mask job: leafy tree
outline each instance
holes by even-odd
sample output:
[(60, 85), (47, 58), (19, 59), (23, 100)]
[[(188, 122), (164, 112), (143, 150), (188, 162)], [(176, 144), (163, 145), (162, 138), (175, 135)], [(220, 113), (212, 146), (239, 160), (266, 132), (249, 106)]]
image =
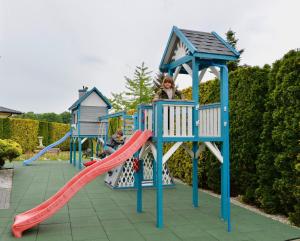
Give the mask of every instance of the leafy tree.
[(257, 160), (259, 153), (258, 143), (260, 142), (260, 135), (262, 131), (263, 120), (263, 116), (265, 109), (265, 97), (267, 93), (267, 82), (270, 66), (267, 65), (262, 68), (258, 67), (240, 67), (235, 71), (230, 73), (229, 79), (230, 97), (230, 126), (231, 156), (231, 194), (235, 196), (239, 194), (243, 196), (243, 200), (251, 203), (255, 203), (255, 191), (257, 187), (257, 182), (256, 165), (255, 160)]
[(153, 97), (153, 87), (151, 73), (145, 65), (143, 61), (141, 66), (136, 66), (133, 77), (131, 78), (125, 76), (125, 81), (126, 81), (125, 85), (126, 91), (119, 93), (112, 93), (113, 98), (111, 99), (113, 107), (118, 110), (131, 109), (135, 109), (139, 104), (144, 103), (148, 103), (152, 101)]
[(273, 64), (269, 79), (269, 93), (266, 105), (266, 112), (264, 116), (264, 122), (260, 157), (257, 163), (259, 179), (259, 187), (257, 190), (257, 197), (262, 207), (269, 212), (280, 212), (287, 215), (288, 214), (290, 218), (295, 224), (300, 225), (300, 204), (299, 200), (300, 192), (299, 188), (300, 184), (299, 172), (297, 168), (299, 164), (299, 157), (300, 149), (299, 147), (300, 133), (300, 51), (289, 51), (281, 60), (277, 61)]
[[(237, 48), (237, 44), (239, 40), (236, 37), (236, 32), (235, 32), (230, 29), (224, 34), (226, 34), (226, 38), (227, 42), (233, 46), (235, 48)], [(240, 61), (240, 57), (238, 60), (233, 61), (229, 61), (227, 64), (229, 71), (233, 71), (237, 69), (239, 65)], [(244, 49), (243, 49), (238, 50), (241, 56), (244, 51)]]
[(70, 122), (71, 115), (69, 112), (65, 111), (60, 114), (52, 113), (54, 112), (48, 113), (43, 113), (39, 114), (32, 112), (28, 112), (24, 114), (14, 117), (16, 118), (29, 119), (33, 119), (35, 120), (51, 122), (64, 123), (69, 124)]

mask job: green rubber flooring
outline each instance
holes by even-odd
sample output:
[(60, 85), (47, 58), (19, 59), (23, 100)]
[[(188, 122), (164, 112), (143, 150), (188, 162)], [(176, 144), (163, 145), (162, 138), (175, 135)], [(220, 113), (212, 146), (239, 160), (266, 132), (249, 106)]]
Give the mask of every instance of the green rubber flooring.
[[(214, 241), (218, 240), (222, 241), (233, 240), (246, 241), (261, 240), (280, 241), (294, 239), (300, 236), (300, 230), (259, 215), (232, 204), (232, 233), (226, 232), (226, 224), (219, 219), (219, 199), (199, 191), (199, 208), (193, 208), (191, 204), (192, 188), (182, 184), (178, 184), (172, 189), (164, 190), (164, 228), (159, 230), (155, 226), (155, 202), (156, 196), (154, 190), (147, 190), (143, 191), (144, 203), (144, 212), (140, 214), (135, 212), (136, 194), (134, 190), (112, 190), (105, 185), (101, 176), (89, 184), (82, 190), (64, 207), (47, 221), (32, 229), (24, 232), (22, 240), (53, 241), (68, 240), (89, 241), (122, 241), (163, 240)], [(0, 210), (0, 240), (16, 240), (11, 236), (10, 228), (14, 215), (34, 207), (52, 195), (70, 179), (76, 172), (75, 168), (66, 162), (43, 162), (36, 162), (31, 166), (23, 167), (20, 162), (15, 164), (10, 208), (6, 210)]]

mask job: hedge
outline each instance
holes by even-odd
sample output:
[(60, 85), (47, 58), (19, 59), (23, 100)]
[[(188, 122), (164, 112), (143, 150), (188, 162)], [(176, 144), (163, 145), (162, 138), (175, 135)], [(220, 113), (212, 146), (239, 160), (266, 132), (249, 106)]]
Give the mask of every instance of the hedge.
[(8, 124), (4, 127), (10, 135), (10, 136), (5, 137), (14, 140), (21, 145), (24, 152), (27, 151), (33, 151), (36, 147), (38, 142), (37, 138), (38, 134), (38, 121), (34, 120), (24, 119), (19, 119), (7, 118), (4, 122)]
[[(243, 66), (230, 73), (229, 79), (230, 105), (230, 134), (231, 148), (230, 152), (231, 160), (231, 196), (241, 195), (244, 201), (258, 206), (270, 213), (278, 213), (287, 215), (294, 224), (300, 226), (300, 114), (300, 51), (291, 51), (280, 60), (275, 62), (272, 66), (257, 67)], [(220, 163), (206, 150), (199, 158), (199, 187), (207, 188), (216, 192), (220, 192)], [(192, 184), (192, 163), (190, 158), (183, 149), (179, 148), (172, 157), (168, 165), (173, 175), (187, 183)], [(201, 104), (219, 102), (219, 80), (213, 80), (200, 85)], [(191, 99), (191, 87), (183, 91), (186, 98)], [(169, 144), (164, 147), (169, 149)]]
[[(70, 129), (70, 126), (67, 124), (57, 123), (53, 122), (49, 122), (48, 125), (49, 134), (48, 143), (52, 143), (58, 140), (64, 136)], [(69, 150), (70, 141), (69, 139), (57, 146), (59, 147), (59, 148), (64, 151)]]
[[(65, 124), (50, 122), (33, 120), (29, 119), (9, 118), (0, 119), (0, 139), (10, 139), (14, 140), (20, 144), (24, 152), (30, 151), (34, 151), (38, 144), (38, 136), (43, 136), (43, 145), (46, 146), (56, 141), (65, 135), (68, 130), (69, 132), (69, 125)], [(69, 140), (64, 142), (58, 146), (62, 150), (69, 150)]]

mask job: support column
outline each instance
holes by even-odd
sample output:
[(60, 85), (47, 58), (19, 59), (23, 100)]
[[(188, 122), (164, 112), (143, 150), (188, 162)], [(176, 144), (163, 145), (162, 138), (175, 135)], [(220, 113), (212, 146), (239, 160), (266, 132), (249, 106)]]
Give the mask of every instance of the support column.
[(82, 158), (82, 147), (81, 140), (82, 142), (81, 138), (78, 138), (78, 153), (79, 151), (78, 163), (77, 167), (80, 171), (81, 168)]
[[(197, 62), (195, 56), (192, 60), (192, 93), (193, 101), (195, 102), (196, 106), (193, 110), (193, 134), (196, 139), (198, 138), (198, 129), (199, 111), (197, 107), (199, 104), (199, 79), (198, 75), (199, 69), (199, 65)], [(194, 154), (192, 162), (193, 162), (193, 174), (192, 178), (193, 190), (193, 205), (194, 207), (198, 207), (198, 159), (196, 155), (197, 152), (199, 147), (198, 146), (198, 141), (194, 141), (193, 144), (193, 154)]]
[(194, 207), (198, 207), (198, 159), (196, 155), (197, 155), (198, 147), (198, 142), (193, 142), (193, 174), (192, 178), (193, 196), (193, 205)]
[(76, 166), (76, 138), (74, 138), (73, 141), (73, 165)]
[(136, 174), (137, 180), (137, 212), (140, 213), (141, 213), (143, 208), (142, 203), (143, 205), (142, 196), (142, 188), (143, 172), (143, 160), (141, 159), (139, 159), (139, 169), (137, 173)]
[(70, 138), (70, 145), (69, 150), (70, 148), (69, 153), (69, 163), (72, 164), (73, 158), (72, 154), (73, 156), (72, 144), (73, 146), (72, 139), (72, 135)]
[(157, 220), (157, 227), (159, 228), (163, 228), (163, 194), (162, 175), (162, 171), (163, 167), (162, 163), (163, 155), (163, 150), (162, 129), (162, 125), (163, 113), (162, 105), (161, 103), (157, 103), (157, 119), (155, 120), (157, 125), (157, 144), (156, 142), (157, 147), (156, 168), (156, 204), (157, 212), (156, 216)]
[(230, 216), (230, 162), (229, 129), (229, 96), (228, 75), (228, 71), (227, 66), (222, 66), (220, 75), (221, 77), (220, 84), (221, 82), (221, 89), (220, 87), (221, 93), (221, 123), (222, 127), (221, 128), (223, 140), (222, 147), (223, 162), (221, 170), (221, 210), (222, 218), (227, 221), (228, 231), (232, 230), (231, 229)]

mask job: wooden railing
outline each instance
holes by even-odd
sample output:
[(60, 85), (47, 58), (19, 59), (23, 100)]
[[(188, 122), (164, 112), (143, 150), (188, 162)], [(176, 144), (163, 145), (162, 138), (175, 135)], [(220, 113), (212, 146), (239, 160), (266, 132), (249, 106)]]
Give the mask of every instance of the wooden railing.
[(215, 103), (217, 104), (213, 104), (203, 105), (199, 107), (199, 136), (202, 137), (221, 137), (221, 122), (220, 103)]
[(168, 104), (162, 104), (163, 108), (163, 137), (192, 137), (193, 135), (193, 128), (192, 113), (194, 106), (193, 104), (180, 103)]

